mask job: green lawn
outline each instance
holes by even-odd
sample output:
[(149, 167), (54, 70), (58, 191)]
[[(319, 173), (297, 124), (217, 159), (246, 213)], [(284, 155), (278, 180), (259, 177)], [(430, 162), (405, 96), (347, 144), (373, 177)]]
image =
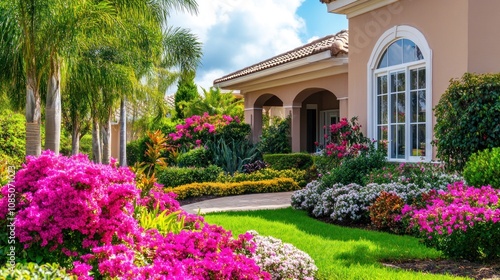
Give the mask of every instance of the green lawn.
[(467, 279), (456, 277), (437, 275), (433, 275), (387, 268), (378, 263), (378, 260), (391, 259), (440, 258), (440, 253), (435, 250), (427, 248), (418, 242), (416, 238), (372, 231), (342, 227), (324, 223), (311, 218), (303, 211), (287, 208), (276, 210), (267, 210), (236, 212), (214, 213), (207, 214), (205, 218), (208, 223), (220, 225), (236, 234), (240, 234), (252, 229), (263, 235), (270, 235), (292, 244), (309, 254), (314, 260), (319, 269), (318, 274), (318, 279), (436, 279)]

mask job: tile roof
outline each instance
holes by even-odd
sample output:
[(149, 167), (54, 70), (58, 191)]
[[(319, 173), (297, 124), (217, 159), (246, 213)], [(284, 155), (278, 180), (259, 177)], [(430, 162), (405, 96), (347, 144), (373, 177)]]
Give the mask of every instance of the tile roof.
[(342, 54), (348, 54), (348, 30), (343, 30), (334, 35), (331, 35), (318, 39), (307, 44), (292, 50), (258, 63), (214, 80), (214, 84), (220, 83), (251, 74), (281, 65), (319, 53), (330, 50), (330, 53), (332, 57)]
[(320, 0), (321, 3), (328, 4), (336, 0)]

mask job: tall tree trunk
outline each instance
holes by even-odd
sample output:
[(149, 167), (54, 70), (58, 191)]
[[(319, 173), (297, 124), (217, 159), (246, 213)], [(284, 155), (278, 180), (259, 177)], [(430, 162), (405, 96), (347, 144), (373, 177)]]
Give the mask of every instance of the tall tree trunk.
[(127, 140), (126, 137), (127, 137), (126, 132), (127, 132), (126, 121), (127, 117), (126, 116), (126, 98), (122, 97), (120, 105), (120, 121), (119, 119), (120, 126), (120, 130), (119, 157), (119, 162), (120, 166), (127, 166), (126, 147)]
[(39, 156), (41, 153), (41, 136), (40, 132), (41, 108), (41, 100), (40, 95), (38, 91), (38, 85), (36, 75), (36, 73), (33, 69), (32, 71), (28, 70), (27, 80), (26, 85), (26, 110), (25, 114), (26, 118), (26, 155), (30, 155)]
[(102, 154), (102, 163), (104, 164), (108, 164), (110, 163), (111, 153), (111, 108), (107, 109), (109, 110), (106, 120), (104, 122), (103, 121), (101, 126), (102, 136), (103, 149)]
[(100, 131), (98, 118), (97, 117), (93, 117), (92, 136), (92, 145), (93, 161), (96, 163), (102, 163), (101, 148)]
[(78, 118), (74, 117), (72, 123), (73, 121), (72, 128), (72, 155), (75, 155), (79, 153), (80, 143), (80, 139), (81, 133), (80, 129), (81, 129)]
[(61, 123), (61, 104), (60, 81), (60, 62), (57, 55), (53, 54), (50, 59), (50, 70), (48, 84), (47, 88), (46, 107), (45, 147), (45, 149), (54, 151), (55, 154), (59, 154), (60, 145)]

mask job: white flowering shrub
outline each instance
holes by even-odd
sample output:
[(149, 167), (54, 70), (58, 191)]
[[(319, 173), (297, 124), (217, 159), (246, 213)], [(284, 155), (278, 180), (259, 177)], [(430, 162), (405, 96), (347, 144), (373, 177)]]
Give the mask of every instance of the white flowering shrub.
[(420, 184), (409, 183), (403, 178), (394, 179), (398, 182), (376, 184), (378, 183), (371, 183), (365, 186), (353, 183), (348, 185), (336, 184), (324, 191), (320, 181), (312, 182), (303, 189), (295, 192), (292, 196), (292, 206), (296, 209), (306, 210), (315, 217), (330, 217), (333, 221), (342, 222), (369, 222), (369, 206), (371, 206), (382, 192), (394, 193), (403, 199), (406, 204), (410, 204), (416, 199), (424, 193), (426, 193), (432, 189), (437, 190), (445, 190), (447, 185), (462, 178), (455, 175), (442, 174), (442, 176), (435, 176), (437, 182)]
[(314, 209), (319, 202), (320, 201), (320, 197), (323, 191), (322, 186), (320, 181), (312, 181), (306, 185), (306, 187), (300, 190), (294, 192), (291, 197), (291, 204), (293, 208), (310, 212)]
[(252, 241), (256, 243), (256, 249), (254, 253), (250, 253), (249, 257), (253, 259), (263, 270), (271, 274), (273, 280), (283, 279), (294, 280), (313, 280), (317, 269), (313, 259), (306, 253), (300, 250), (291, 244), (282, 242), (281, 240), (270, 236), (261, 236), (254, 230), (247, 232), (254, 236)]

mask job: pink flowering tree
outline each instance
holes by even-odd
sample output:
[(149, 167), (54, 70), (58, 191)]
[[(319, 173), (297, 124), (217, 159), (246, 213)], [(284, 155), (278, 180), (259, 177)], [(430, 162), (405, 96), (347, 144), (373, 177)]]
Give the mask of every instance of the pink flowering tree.
[(221, 138), (238, 140), (245, 139), (248, 135), (250, 131), (249, 125), (242, 122), (237, 116), (217, 115), (210, 116), (206, 113), (201, 116), (195, 115), (185, 119), (183, 123), (176, 126), (176, 131), (168, 135), (168, 140), (169, 144), (176, 145), (182, 150), (188, 150), (194, 147), (199, 147), (205, 144), (209, 140), (217, 140)]
[[(127, 168), (117, 167), (114, 161), (109, 165), (94, 164), (84, 155), (65, 157), (47, 151), (38, 157), (28, 157), (26, 164), (17, 173), (13, 182), (1, 188), (0, 209), (0, 225), (5, 228), (7, 223), (14, 222), (16, 254), (21, 260), (41, 263), (56, 262), (69, 269), (80, 279), (106, 278), (135, 279), (165, 278), (172, 279), (270, 279), (269, 274), (265, 272), (252, 260), (244, 254), (256, 248), (249, 234), (234, 239), (230, 231), (204, 223), (203, 218), (183, 212), (173, 194), (164, 193), (160, 185), (156, 185), (143, 197), (134, 182), (135, 175)], [(183, 230), (177, 234), (171, 233), (162, 234), (156, 229), (143, 229), (134, 217), (134, 203), (136, 207), (164, 210), (168, 213), (179, 212), (183, 221), (190, 224), (190, 230)], [(14, 187), (16, 195), (15, 211), (8, 212), (8, 192)], [(10, 246), (2, 237), (0, 247)], [(0, 263), (6, 263), (3, 255)]]
[(500, 210), (499, 203), (500, 191), (489, 186), (484, 186), (480, 188), (468, 187), (462, 182), (457, 182), (448, 186), (448, 191), (435, 191), (426, 199), (427, 205), (423, 207), (418, 207), (406, 205), (402, 210), (403, 216), (410, 217), (410, 226), (419, 230), (425, 238), (425, 244), (443, 251), (445, 255), (454, 258), (472, 260), (470, 261), (498, 259), (500, 255), (500, 245), (498, 241), (500, 237)]

